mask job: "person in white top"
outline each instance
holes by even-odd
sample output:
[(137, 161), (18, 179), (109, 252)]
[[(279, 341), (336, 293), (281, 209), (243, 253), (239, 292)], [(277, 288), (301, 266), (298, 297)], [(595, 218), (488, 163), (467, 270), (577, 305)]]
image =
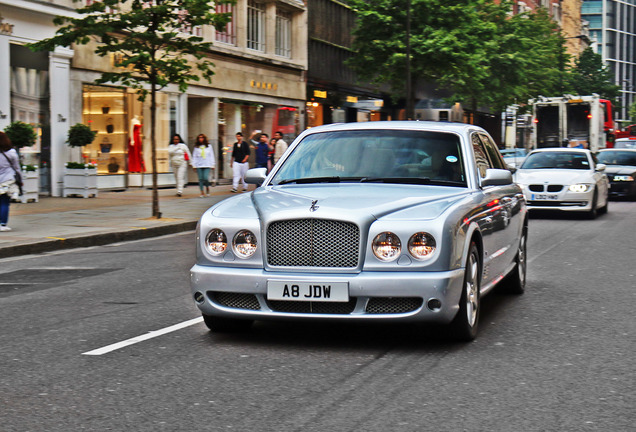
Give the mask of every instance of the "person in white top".
[(7, 224), (9, 216), (9, 211), (11, 199), (19, 196), (20, 192), (18, 181), (21, 177), (19, 158), (17, 153), (8, 137), (4, 132), (0, 132), (0, 232), (12, 231)]
[[(212, 147), (209, 143), (205, 134), (199, 134), (194, 145), (192, 156), (192, 166), (196, 171), (198, 176), (199, 186), (201, 194), (199, 197), (210, 196), (210, 185), (209, 178), (211, 169), (215, 169), (215, 156)], [(204, 193), (204, 186), (205, 188), (205, 196)]]
[(278, 131), (274, 133), (274, 139), (276, 139), (274, 157), (273, 161), (275, 165), (288, 148), (288, 144), (284, 141), (283, 137), (283, 133), (280, 131)]
[(168, 147), (168, 152), (173, 172), (175, 176), (177, 191), (177, 196), (182, 196), (185, 181), (185, 177), (187, 170), (187, 166), (192, 157), (190, 152), (187, 146), (179, 135), (174, 134), (171, 142)]

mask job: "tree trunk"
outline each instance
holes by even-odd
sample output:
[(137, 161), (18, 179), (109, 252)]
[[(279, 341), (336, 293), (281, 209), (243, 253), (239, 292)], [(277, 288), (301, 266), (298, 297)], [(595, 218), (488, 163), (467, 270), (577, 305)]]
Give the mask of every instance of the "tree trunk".
[(161, 218), (161, 214), (159, 210), (159, 205), (157, 181), (156, 145), (156, 92), (154, 80), (151, 84), (151, 104), (150, 108), (151, 118), (151, 129), (150, 133), (151, 137), (151, 154), (152, 176), (152, 217)]

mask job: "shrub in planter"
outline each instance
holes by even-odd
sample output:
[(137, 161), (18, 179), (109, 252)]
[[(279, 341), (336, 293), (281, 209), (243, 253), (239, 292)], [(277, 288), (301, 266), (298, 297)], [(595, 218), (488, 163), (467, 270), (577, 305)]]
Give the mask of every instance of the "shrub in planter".
[(68, 137), (67, 142), (70, 147), (82, 147), (87, 145), (93, 142), (97, 133), (89, 128), (91, 127), (84, 124), (79, 123), (70, 127), (68, 133)]
[(14, 147), (19, 148), (31, 146), (35, 144), (37, 139), (37, 135), (33, 126), (29, 124), (19, 121), (14, 121), (7, 126), (4, 130)]

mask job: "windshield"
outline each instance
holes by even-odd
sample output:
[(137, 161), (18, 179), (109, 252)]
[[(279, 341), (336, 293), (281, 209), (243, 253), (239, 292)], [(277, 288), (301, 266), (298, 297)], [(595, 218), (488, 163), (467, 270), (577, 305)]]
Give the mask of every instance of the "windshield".
[(394, 130), (364, 130), (362, 131), (335, 131), (308, 135), (294, 149), (272, 180), (272, 184), (330, 182), (368, 182), (434, 184), (457, 186), (466, 186), (463, 158), (461, 151), (459, 137), (455, 134), (440, 132)]
[(636, 166), (636, 152), (626, 151), (602, 151), (597, 155), (599, 163), (609, 165), (619, 165)]
[(529, 155), (519, 169), (565, 169), (590, 170), (590, 164), (586, 154), (576, 152), (537, 152)]

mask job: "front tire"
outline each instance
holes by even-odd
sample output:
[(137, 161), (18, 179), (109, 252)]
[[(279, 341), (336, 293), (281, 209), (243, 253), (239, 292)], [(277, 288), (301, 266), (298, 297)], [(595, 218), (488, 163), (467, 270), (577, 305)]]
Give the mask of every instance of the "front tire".
[(251, 326), (253, 322), (252, 320), (248, 320), (225, 318), (214, 316), (203, 315), (203, 318), (206, 325), (211, 332), (219, 333), (223, 333), (242, 332), (248, 330)]
[(467, 342), (475, 339), (478, 330), (480, 306), (480, 295), (479, 295), (481, 275), (481, 268), (479, 251), (474, 241), (471, 243), (467, 259), (463, 284), (458, 313), (450, 325), (451, 332), (454, 339)]
[(591, 208), (588, 212), (587, 215), (588, 219), (592, 220), (596, 218), (598, 213), (597, 208), (598, 194), (596, 190), (595, 191), (593, 197)]

